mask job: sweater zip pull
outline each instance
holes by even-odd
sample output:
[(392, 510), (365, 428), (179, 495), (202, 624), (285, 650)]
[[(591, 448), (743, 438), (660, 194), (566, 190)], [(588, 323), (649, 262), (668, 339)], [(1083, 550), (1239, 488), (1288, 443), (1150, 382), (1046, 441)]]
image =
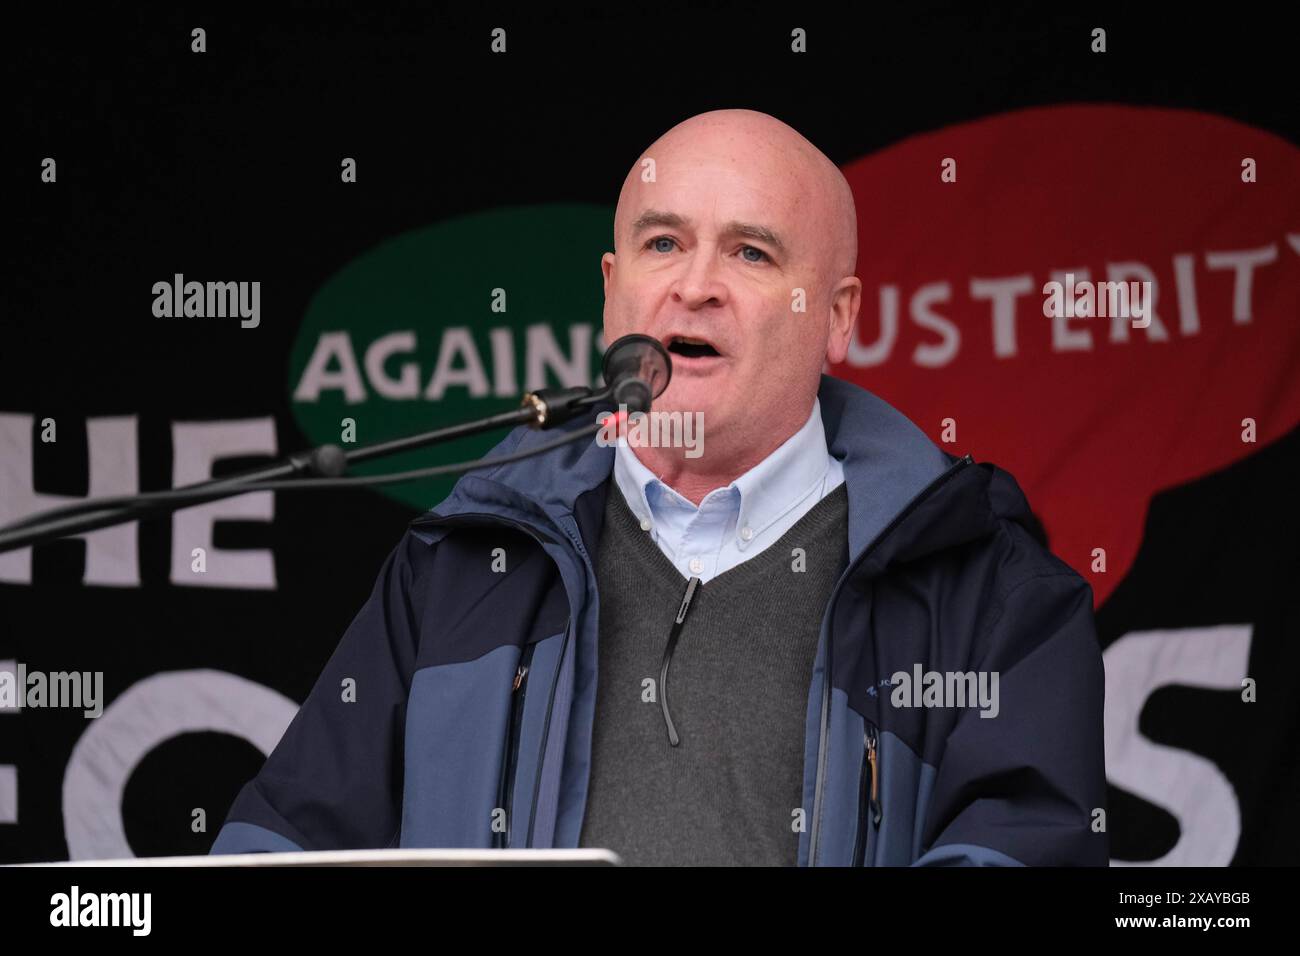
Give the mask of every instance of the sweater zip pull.
[(700, 581), (699, 577), (690, 577), (682, 601), (670, 632), (663, 659), (659, 685), (659, 699), (668, 734), (670, 745), (676, 747), (681, 743), (670, 714), (667, 693), (667, 681), (669, 668), (673, 653)]

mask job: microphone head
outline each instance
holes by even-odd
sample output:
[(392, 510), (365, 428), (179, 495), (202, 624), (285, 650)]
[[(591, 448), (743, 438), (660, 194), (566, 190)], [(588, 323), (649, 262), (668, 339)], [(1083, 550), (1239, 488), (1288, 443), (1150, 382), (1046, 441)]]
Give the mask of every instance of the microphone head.
[(660, 396), (667, 387), (671, 377), (671, 360), (668, 352), (656, 338), (642, 334), (629, 334), (618, 339), (607, 348), (603, 361), (603, 376), (615, 403), (624, 404), (632, 411), (648, 411), (652, 400)]

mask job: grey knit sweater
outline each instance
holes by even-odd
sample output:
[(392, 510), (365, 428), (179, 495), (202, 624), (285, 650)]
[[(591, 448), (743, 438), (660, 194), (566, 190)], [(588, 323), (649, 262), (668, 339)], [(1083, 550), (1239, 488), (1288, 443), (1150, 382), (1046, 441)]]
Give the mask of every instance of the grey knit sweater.
[(612, 481), (595, 565), (600, 599), (597, 695), (590, 786), (579, 846), (610, 848), (631, 865), (795, 865), (797, 856), (808, 693), (823, 615), (832, 589), (847, 562), (847, 492), (843, 484), (826, 496), (773, 545), (696, 588), (671, 657), (667, 681), (668, 709), (680, 743), (672, 747), (662, 707), (661, 668), (668, 639), (688, 584), (638, 522)]

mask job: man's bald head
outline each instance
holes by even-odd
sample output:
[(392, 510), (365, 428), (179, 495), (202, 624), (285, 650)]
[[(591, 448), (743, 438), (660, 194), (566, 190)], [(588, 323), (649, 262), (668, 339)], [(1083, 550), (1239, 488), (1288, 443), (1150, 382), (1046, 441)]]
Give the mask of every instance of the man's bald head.
[(856, 209), (850, 185), (838, 167), (796, 129), (768, 114), (746, 109), (722, 109), (695, 115), (672, 127), (647, 148), (624, 179), (619, 195), (614, 224), (616, 254), (627, 239), (629, 225), (642, 184), (645, 160), (654, 160), (656, 175), (673, 175), (673, 167), (699, 162), (707, 156), (762, 168), (774, 188), (785, 186), (808, 226), (818, 274), (832, 282), (855, 272), (857, 252)]

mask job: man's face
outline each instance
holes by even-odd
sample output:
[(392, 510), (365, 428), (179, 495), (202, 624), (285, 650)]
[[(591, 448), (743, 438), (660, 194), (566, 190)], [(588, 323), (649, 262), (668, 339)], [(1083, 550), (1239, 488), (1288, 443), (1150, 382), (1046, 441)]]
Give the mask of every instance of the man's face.
[[(653, 407), (660, 410), (702, 411), (704, 428), (715, 437), (802, 404), (802, 416), (807, 416), (826, 353), (828, 329), (825, 309), (817, 300), (816, 250), (807, 237), (816, 224), (801, 220), (802, 188), (793, 178), (742, 157), (740, 162), (716, 154), (694, 159), (684, 152), (657, 160), (657, 183), (634, 182), (621, 200), (617, 256), (607, 253), (601, 261), (605, 280), (604, 332), (607, 344), (632, 331), (653, 336), (669, 349), (674, 364), (669, 388)], [(795, 288), (807, 290), (807, 311), (793, 310)]]

